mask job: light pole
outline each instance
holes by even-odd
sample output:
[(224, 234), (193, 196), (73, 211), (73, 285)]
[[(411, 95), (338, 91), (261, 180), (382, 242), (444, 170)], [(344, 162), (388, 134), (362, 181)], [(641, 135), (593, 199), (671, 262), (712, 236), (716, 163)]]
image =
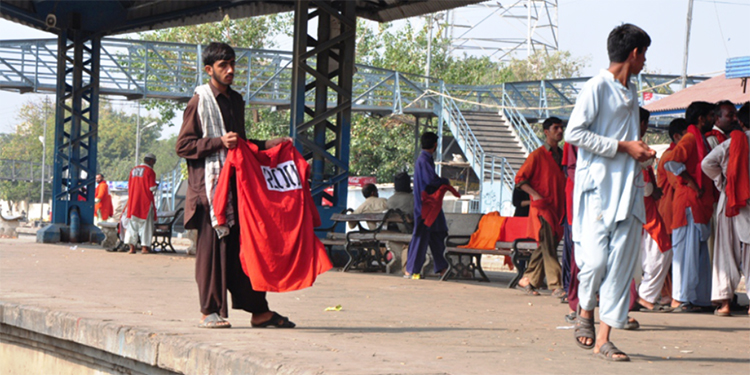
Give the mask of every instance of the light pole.
[(137, 135), (136, 144), (135, 157), (136, 161), (135, 165), (139, 165), (139, 152), (140, 144), (141, 132), (146, 129), (153, 126), (157, 125), (157, 122), (152, 122), (141, 128), (138, 124), (137, 129)]
[(49, 98), (47, 97), (45, 98), (44, 117), (44, 129), (43, 136), (39, 138), (43, 146), (42, 163), (41, 177), (40, 210), (40, 223), (44, 222), (44, 212), (43, 208), (44, 202), (44, 184), (45, 180), (46, 154), (46, 145), (47, 123), (47, 116), (48, 102)]

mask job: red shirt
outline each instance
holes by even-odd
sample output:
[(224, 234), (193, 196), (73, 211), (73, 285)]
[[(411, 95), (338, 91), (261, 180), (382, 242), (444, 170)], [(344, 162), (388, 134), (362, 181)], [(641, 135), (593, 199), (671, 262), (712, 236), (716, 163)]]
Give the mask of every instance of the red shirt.
[(563, 232), (562, 221), (565, 215), (565, 187), (566, 179), (560, 167), (545, 146), (541, 146), (531, 153), (517, 173), (515, 181), (517, 185), (526, 181), (543, 199), (536, 201), (532, 199), (530, 206), (527, 236), (539, 241), (539, 233), (541, 226), (540, 216), (545, 218), (558, 239), (562, 238)]
[(267, 150), (259, 151), (257, 145), (243, 140), (238, 140), (238, 147), (228, 150), (226, 160), (219, 179), (214, 198), (214, 209), (219, 225), (226, 225), (225, 210), (231, 177), (236, 174), (238, 213), (240, 229), (240, 258), (244, 272), (249, 276), (254, 290), (280, 292), (297, 290), (311, 286), (318, 275), (332, 268), (324, 247), (314, 232), (314, 227), (321, 224), (320, 218), (311, 196), (309, 183), (310, 167), (290, 141)]
[(145, 164), (133, 168), (129, 176), (128, 187), (127, 216), (129, 219), (133, 216), (144, 220), (148, 218), (149, 208), (154, 207), (154, 215), (155, 211), (154, 196), (151, 188), (157, 186), (155, 173), (151, 167)]

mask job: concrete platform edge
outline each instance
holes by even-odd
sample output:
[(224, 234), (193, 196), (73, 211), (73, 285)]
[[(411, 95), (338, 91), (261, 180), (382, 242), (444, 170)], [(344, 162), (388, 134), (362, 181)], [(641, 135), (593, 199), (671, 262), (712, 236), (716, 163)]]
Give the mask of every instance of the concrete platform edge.
[(172, 336), (166, 332), (153, 332), (105, 321), (76, 316), (68, 313), (54, 311), (36, 306), (22, 305), (0, 300), (0, 323), (59, 339), (73, 342), (98, 349), (125, 358), (163, 369), (189, 375), (207, 374), (282, 374), (287, 375), (318, 374), (314, 370), (289, 368), (282, 364), (258, 358), (247, 357), (247, 353), (239, 353), (232, 350), (195, 343), (185, 338)]

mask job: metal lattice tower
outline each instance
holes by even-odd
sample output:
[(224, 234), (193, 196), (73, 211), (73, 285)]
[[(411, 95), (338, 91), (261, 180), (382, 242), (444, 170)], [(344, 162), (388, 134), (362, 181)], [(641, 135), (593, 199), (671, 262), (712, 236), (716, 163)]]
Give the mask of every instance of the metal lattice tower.
[(512, 1), (490, 1), (457, 9), (449, 10), (445, 18), (447, 35), (452, 41), (452, 51), (457, 52), (462, 50), (471, 55), (489, 56), (501, 60), (508, 60), (513, 57), (525, 58), (538, 51), (552, 52), (558, 50), (559, 44), (558, 31), (557, 0), (516, 0)]

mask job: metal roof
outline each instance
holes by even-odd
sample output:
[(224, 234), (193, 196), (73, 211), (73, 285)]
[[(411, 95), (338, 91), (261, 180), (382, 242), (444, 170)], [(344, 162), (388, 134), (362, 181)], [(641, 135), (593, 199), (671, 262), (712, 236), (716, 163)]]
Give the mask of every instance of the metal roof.
[[(293, 11), (296, 1), (278, 0), (187, 0), (180, 1), (166, 0), (69, 0), (65, 1), (53, 0), (0, 0), (0, 17), (41, 30), (57, 34), (62, 30), (79, 25), (81, 30), (92, 34), (111, 35), (220, 21), (226, 14), (235, 19)], [(482, 2), (483, 0), (356, 0), (356, 10), (357, 16), (379, 22), (386, 22), (445, 10)], [(49, 15), (54, 15), (54, 22)]]
[(724, 74), (717, 76), (705, 81), (677, 92), (667, 97), (649, 104), (644, 107), (652, 113), (652, 116), (662, 114), (682, 113), (693, 101), (703, 101), (713, 103), (723, 100), (728, 100), (736, 104), (741, 104), (750, 100), (750, 92), (744, 92), (741, 79), (727, 79)]

